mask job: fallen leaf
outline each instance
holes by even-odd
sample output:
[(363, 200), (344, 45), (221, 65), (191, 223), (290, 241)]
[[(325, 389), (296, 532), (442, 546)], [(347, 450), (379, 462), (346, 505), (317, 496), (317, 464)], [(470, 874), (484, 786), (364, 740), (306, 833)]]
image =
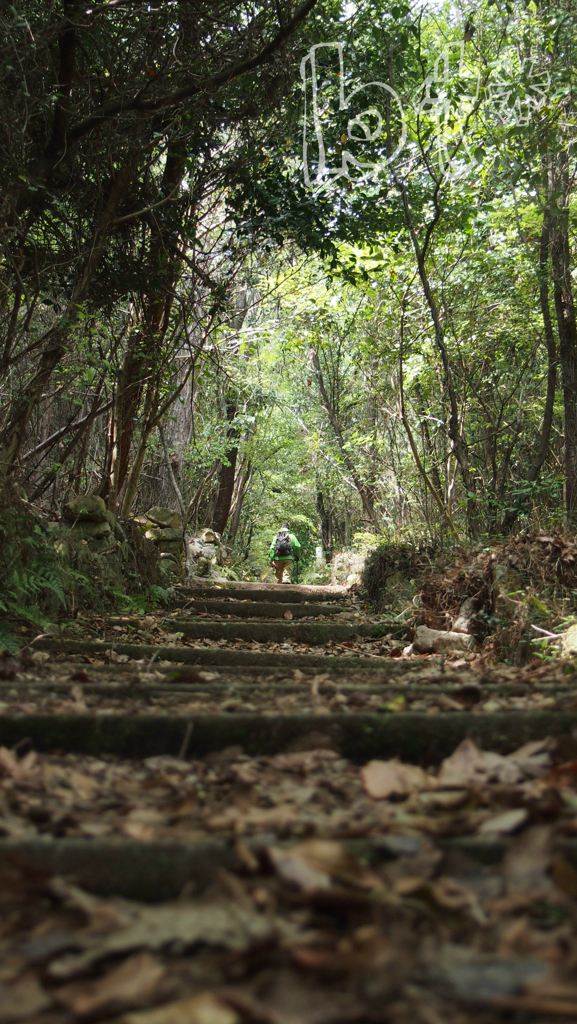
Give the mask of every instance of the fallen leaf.
[(283, 618), (286, 620), (292, 620), (294, 616), (293, 617), (293, 613), (289, 610), (286, 610), (283, 614)]
[(526, 744), (506, 757), (493, 752), (480, 750), (471, 739), (466, 739), (459, 745), (451, 756), (443, 761), (438, 777), (439, 785), (444, 788), (474, 788), (488, 782), (496, 782), (512, 785), (528, 779), (541, 778), (550, 766), (550, 740), (536, 741)]
[(23, 1021), (41, 1012), (51, 1005), (52, 1000), (42, 987), (35, 976), (27, 973), (12, 984), (6, 985), (0, 984), (0, 1020), (1, 1024)]
[(544, 775), (542, 782), (557, 789), (564, 789), (569, 788), (577, 790), (577, 760), (573, 760), (559, 765), (552, 769)]
[(451, 756), (443, 761), (438, 776), (439, 786), (443, 788), (454, 788), (473, 787), (485, 782), (489, 767), (484, 754), (471, 739), (466, 739), (459, 745)]
[(183, 999), (148, 1010), (123, 1015), (116, 1024), (238, 1024), (239, 1018), (235, 1011), (212, 994), (207, 992)]
[(520, 836), (514, 838), (504, 858), (502, 870), (510, 892), (516, 891), (531, 894), (538, 894), (545, 890), (553, 890), (553, 885), (547, 873), (551, 863), (551, 828), (547, 826), (532, 826), (523, 831)]
[(67, 979), (84, 970), (90, 965), (108, 957), (142, 949), (159, 950), (169, 945), (178, 944), (185, 948), (191, 948), (200, 943), (209, 946), (222, 947), (233, 950), (242, 950), (257, 942), (264, 942), (272, 936), (272, 925), (261, 915), (238, 906), (229, 900), (225, 905), (215, 901), (203, 903), (170, 903), (153, 906), (127, 904), (135, 918), (129, 925), (107, 936), (103, 942), (87, 936), (83, 940), (85, 951), (78, 955), (69, 956), (53, 962), (49, 972), (53, 978)]
[(364, 889), (373, 888), (378, 882), (342, 844), (337, 841), (312, 839), (288, 849), (273, 847), (268, 849), (269, 856), (278, 875), (285, 881), (295, 886), (305, 893), (309, 893), (328, 888), (336, 881)]
[(430, 810), (437, 810), (450, 811), (456, 809), (461, 806), (469, 800), (470, 795), (468, 790), (458, 790), (439, 790), (421, 793), (419, 797), (419, 804), (425, 811)]
[(397, 759), (387, 761), (373, 760), (361, 769), (361, 778), (364, 789), (371, 798), (379, 800), (391, 797), (404, 797), (420, 791), (434, 789), (437, 785), (436, 780), (417, 766), (404, 764)]
[(111, 1014), (142, 1005), (150, 1000), (165, 972), (164, 966), (146, 952), (129, 958), (102, 978), (92, 981), (75, 982), (54, 992), (54, 998), (77, 1015), (84, 1016), (97, 1012)]
[(15, 779), (22, 779), (29, 775), (34, 767), (37, 759), (37, 755), (35, 751), (31, 751), (19, 760), (15, 753), (5, 747), (0, 747), (0, 766), (4, 771)]
[(486, 819), (479, 827), (478, 834), (499, 834), (503, 835), (512, 834), (520, 829), (528, 821), (528, 811), (524, 808), (516, 808)]
[(126, 655), (117, 653), (112, 649), (105, 653), (107, 653), (112, 663), (120, 664), (124, 664), (129, 661), (129, 657)]
[(577, 898), (577, 869), (567, 859), (562, 853), (558, 853), (553, 857), (551, 873), (554, 882), (562, 892), (574, 899)]
[(30, 654), (31, 659), (35, 664), (40, 665), (46, 664), (51, 659), (51, 655), (49, 652), (39, 651), (33, 651), (31, 655)]
[(317, 767), (324, 762), (336, 760), (339, 758), (339, 754), (333, 750), (321, 748), (292, 753), (276, 755), (271, 760), (271, 766), (280, 770), (295, 770), (303, 769), (310, 770)]

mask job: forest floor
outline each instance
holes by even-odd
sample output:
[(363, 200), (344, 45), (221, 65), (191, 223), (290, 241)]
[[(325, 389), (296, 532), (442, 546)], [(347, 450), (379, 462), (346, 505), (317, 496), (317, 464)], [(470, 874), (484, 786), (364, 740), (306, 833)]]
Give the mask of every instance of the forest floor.
[(522, 668), (487, 663), (479, 654), (405, 657), (394, 630), (382, 637), (383, 623), (343, 588), (239, 585), (180, 593), (169, 610), (143, 616), (83, 616), (38, 638), (31, 632), (19, 658), (0, 660), (0, 1024), (71, 1024), (109, 1020), (130, 1024), (468, 1024), (577, 1020), (577, 677), (571, 664), (534, 662)]

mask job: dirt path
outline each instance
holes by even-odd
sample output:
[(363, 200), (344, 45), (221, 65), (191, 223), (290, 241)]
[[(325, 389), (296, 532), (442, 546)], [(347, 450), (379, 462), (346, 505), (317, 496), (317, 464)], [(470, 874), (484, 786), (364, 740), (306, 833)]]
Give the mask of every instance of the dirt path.
[(559, 664), (516, 669), (432, 657), (399, 659), (403, 627), (388, 632), (342, 589), (244, 585), (182, 593), (167, 612), (135, 618), (86, 617), (58, 634), (32, 638), (19, 662), (0, 661), (0, 898), (3, 910), (0, 952), (0, 1022), (120, 1019), (126, 1024), (337, 1024), (341, 1021), (442, 1024), (577, 1018), (575, 901), (577, 886), (577, 678)]

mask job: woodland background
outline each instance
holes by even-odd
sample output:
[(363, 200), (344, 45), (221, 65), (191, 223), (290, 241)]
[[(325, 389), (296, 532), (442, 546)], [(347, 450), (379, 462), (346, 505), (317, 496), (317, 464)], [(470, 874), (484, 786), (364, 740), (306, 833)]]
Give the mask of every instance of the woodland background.
[[(0, 471), (4, 482), (3, 563), (13, 601), (34, 599), (47, 588), (65, 603), (70, 587), (90, 588), (87, 566), (63, 584), (39, 517), (55, 517), (77, 495), (96, 493), (122, 519), (158, 504), (182, 509), (190, 533), (209, 526), (223, 535), (235, 576), (260, 577), (272, 532), (286, 515), (304, 544), (309, 579), (320, 579), (313, 548), (364, 550), (379, 540), (425, 544), (489, 544), (515, 530), (573, 530), (577, 514), (577, 323), (575, 310), (576, 16), (572, 1), (411, 4), (398, 0), (307, 0), (305, 4), (185, 0), (157, 3), (1, 2), (0, 22), (7, 44), (0, 57)], [(400, 96), (408, 138), (399, 157), (376, 174), (307, 189), (303, 179), (303, 93), (299, 64), (314, 44), (343, 40), (347, 89), (383, 81)], [(339, 57), (333, 48), (318, 58), (328, 163), (338, 165), (345, 145), (360, 157), (384, 161), (398, 145), (402, 126), (395, 102), (388, 103), (381, 131), (367, 147), (347, 137), (349, 113), (338, 110)], [(423, 86), (448, 45), (448, 79)]]

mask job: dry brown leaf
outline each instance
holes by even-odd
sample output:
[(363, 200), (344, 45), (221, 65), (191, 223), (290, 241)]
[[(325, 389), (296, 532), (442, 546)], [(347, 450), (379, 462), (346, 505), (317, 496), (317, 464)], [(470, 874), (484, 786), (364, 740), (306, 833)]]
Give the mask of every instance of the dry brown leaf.
[(270, 762), (271, 766), (280, 770), (289, 770), (302, 769), (311, 770), (326, 761), (338, 760), (339, 755), (335, 750), (320, 748), (319, 749), (302, 751), (285, 754), (280, 754), (273, 757)]
[(31, 751), (19, 760), (16, 754), (12, 751), (5, 747), (0, 747), (0, 767), (8, 774), (15, 779), (22, 779), (29, 775), (34, 767), (37, 759), (37, 752)]
[(577, 1019), (577, 999), (562, 999), (552, 996), (536, 994), (529, 994), (520, 996), (504, 997), (498, 997), (493, 1000), (494, 1005), (499, 1008), (526, 1011), (536, 1013), (566, 1017)]
[(140, 1006), (149, 1002), (165, 972), (164, 966), (146, 952), (129, 958), (105, 976), (94, 981), (75, 982), (54, 992), (55, 999), (80, 1016), (90, 1015), (96, 1012), (110, 1014)]
[(293, 617), (293, 613), (289, 610), (286, 610), (283, 614), (283, 618), (286, 620), (292, 620), (294, 616)]
[(561, 852), (554, 856), (552, 863), (552, 877), (555, 883), (561, 891), (574, 899), (577, 898), (577, 869), (567, 859)]
[(404, 764), (397, 759), (387, 761), (373, 760), (361, 769), (361, 778), (364, 789), (371, 798), (379, 800), (391, 797), (405, 797), (422, 791), (436, 788), (437, 784), (436, 780), (417, 766)]
[(552, 769), (544, 776), (542, 781), (548, 785), (558, 789), (562, 789), (569, 788), (577, 790), (577, 760), (573, 760), (559, 765)]
[(466, 739), (459, 745), (451, 756), (443, 761), (438, 777), (439, 785), (444, 788), (474, 788), (489, 781), (512, 785), (528, 779), (541, 778), (550, 766), (549, 740), (537, 741), (526, 744), (506, 757), (493, 752), (480, 750), (471, 739)]
[(12, 1022), (24, 1021), (41, 1012), (51, 1005), (52, 1000), (42, 987), (35, 976), (31, 974), (26, 974), (10, 985), (0, 985), (0, 1024), (12, 1024)]
[(551, 845), (552, 832), (550, 826), (533, 826), (524, 830), (520, 836), (514, 838), (505, 856), (503, 863), (503, 874), (508, 883), (509, 891), (536, 894), (553, 889), (552, 882), (547, 873), (552, 860)]
[(51, 657), (50, 653), (42, 651), (33, 651), (30, 656), (32, 661), (37, 665), (41, 665), (45, 664), (50, 661)]
[[(111, 956), (128, 953), (140, 949), (158, 950), (178, 942), (183, 948), (190, 948), (201, 942), (205, 945), (221, 947), (233, 950), (242, 950), (257, 942), (263, 942), (271, 938), (273, 925), (257, 912), (249, 912), (229, 900), (223, 904), (216, 901), (201, 903), (170, 903), (154, 905), (127, 904), (134, 918), (128, 925), (106, 936), (105, 940), (83, 936), (84, 953), (66, 956), (52, 963), (49, 974), (54, 978), (64, 979), (75, 976), (92, 964)], [(105, 901), (94, 901), (106, 906)]]
[(459, 745), (451, 756), (443, 761), (438, 776), (439, 786), (443, 788), (455, 788), (459, 789), (473, 787), (486, 781), (488, 769), (487, 761), (483, 753), (471, 739), (466, 739)]
[(285, 881), (298, 887), (301, 891), (309, 893), (328, 888), (336, 881), (364, 889), (370, 889), (379, 883), (341, 843), (335, 841), (312, 839), (288, 849), (273, 847), (269, 848), (268, 852), (277, 873)]
[(216, 997), (211, 993), (205, 992), (155, 1008), (139, 1012), (126, 1014), (119, 1019), (117, 1024), (238, 1024), (239, 1018), (235, 1011)]
[(94, 800), (100, 791), (100, 787), (96, 779), (83, 773), (75, 771), (71, 771), (68, 777), (69, 784), (82, 800)]
[(460, 911), (466, 911), (471, 912), (474, 918), (479, 921), (485, 922), (485, 916), (474, 894), (455, 880), (447, 877), (442, 877), (436, 880), (427, 880), (423, 878), (402, 877), (395, 882), (394, 889), (397, 895), (405, 897), (416, 898), (429, 903), (440, 909), (453, 912)]
[(482, 822), (478, 829), (478, 834), (494, 834), (507, 835), (512, 834), (520, 829), (528, 821), (528, 811), (524, 808), (515, 808), (497, 815), (491, 817)]

